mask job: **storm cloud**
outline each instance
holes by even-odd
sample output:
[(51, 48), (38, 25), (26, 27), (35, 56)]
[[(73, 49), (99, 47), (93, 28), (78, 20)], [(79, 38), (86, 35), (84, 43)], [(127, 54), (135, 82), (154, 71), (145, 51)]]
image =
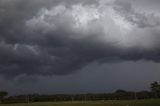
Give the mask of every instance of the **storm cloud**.
[(160, 62), (160, 48), (159, 44), (160, 40), (160, 15), (156, 11), (152, 12), (147, 12), (142, 9), (139, 11), (135, 8), (131, 1), (121, 0), (58, 0), (26, 0), (28, 1), (20, 0), (1, 0), (0, 5), (0, 74), (6, 77), (14, 77), (22, 75), (66, 75), (80, 70), (92, 63), (96, 62), (100, 64), (107, 63), (113, 63), (125, 61), (136, 61), (143, 60), (147, 61)]

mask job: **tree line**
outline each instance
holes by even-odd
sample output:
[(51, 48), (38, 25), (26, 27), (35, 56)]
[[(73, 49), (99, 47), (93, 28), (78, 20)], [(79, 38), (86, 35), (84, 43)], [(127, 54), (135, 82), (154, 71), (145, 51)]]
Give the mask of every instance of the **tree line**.
[(0, 91), (0, 103), (23, 103), (40, 102), (47, 102), (56, 101), (54, 102), (61, 101), (89, 101), (106, 100), (126, 100), (143, 99), (160, 98), (160, 84), (158, 82), (154, 82), (150, 84), (150, 91), (143, 91), (137, 92), (121, 90), (121, 89), (114, 91), (116, 92), (110, 93), (97, 93), (79, 94), (60, 94), (46, 95), (34, 94), (26, 95), (8, 96), (8, 92), (4, 91)]

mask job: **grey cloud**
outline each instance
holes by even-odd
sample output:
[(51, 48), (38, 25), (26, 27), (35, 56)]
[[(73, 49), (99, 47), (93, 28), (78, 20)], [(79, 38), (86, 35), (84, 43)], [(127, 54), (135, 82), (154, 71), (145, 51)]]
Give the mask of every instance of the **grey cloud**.
[(151, 14), (152, 13), (147, 14), (146, 12), (139, 12), (135, 11), (133, 7), (129, 1), (124, 2), (122, 1), (116, 1), (115, 4), (115, 8), (121, 15), (125, 16), (126, 19), (134, 24), (135, 24), (139, 27), (141, 28), (154, 27), (160, 26), (160, 17), (153, 13)]
[[(159, 17), (152, 15), (146, 15), (142, 13), (136, 12), (130, 3), (123, 2), (117, 2), (110, 5), (108, 10), (108, 4), (100, 6), (96, 0), (92, 1), (88, 0), (70, 0), (67, 2), (63, 0), (46, 0), (48, 1), (40, 0), (30, 0), (26, 1), (18, 0), (2, 0), (0, 3), (0, 14), (3, 14), (0, 18), (0, 64), (0, 73), (7, 77), (15, 77), (21, 75), (51, 75), (55, 74), (59, 75), (63, 75), (72, 73), (82, 69), (86, 66), (94, 62), (104, 63), (127, 61), (136, 61), (144, 59), (144, 60), (158, 62), (160, 61), (159, 43)], [(101, 9), (103, 14), (104, 11), (112, 12), (108, 15), (115, 14), (116, 16), (112, 16), (106, 19), (104, 18), (100, 19), (103, 15), (97, 16), (97, 14), (101, 14)], [(133, 23), (137, 25), (133, 32), (138, 31), (135, 33), (129, 33), (131, 37), (125, 34), (125, 30), (130, 31), (130, 26), (131, 28)], [(72, 15), (77, 16), (76, 20), (84, 21), (81, 23), (76, 24), (79, 25), (87, 25), (86, 29), (82, 29), (85, 27), (81, 27), (76, 28), (75, 19)], [(114, 18), (118, 24), (123, 23), (127, 24), (127, 26), (122, 27), (122, 33), (121, 30), (121, 26), (117, 26), (112, 18)], [(54, 11), (56, 14), (56, 10), (60, 4), (60, 12), (57, 12), (58, 15), (53, 15)], [(123, 40), (123, 34), (130, 39), (128, 40)], [(70, 12), (78, 12), (71, 15)], [(89, 17), (85, 15), (91, 13)], [(142, 46), (136, 45), (142, 43)], [(64, 10), (64, 14), (60, 13)], [(121, 19), (120, 22), (117, 16)], [(89, 20), (89, 24), (85, 24), (88, 22)], [(145, 35), (146, 32), (149, 35)]]

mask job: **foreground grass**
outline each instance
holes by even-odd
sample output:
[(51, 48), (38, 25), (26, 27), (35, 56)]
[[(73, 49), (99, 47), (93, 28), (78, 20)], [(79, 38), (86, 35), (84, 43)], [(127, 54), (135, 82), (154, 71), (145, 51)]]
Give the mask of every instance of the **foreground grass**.
[(90, 102), (92, 101), (84, 102), (79, 102), (81, 101), (77, 102), (47, 102), (37, 103), (21, 104), (0, 104), (0, 106), (160, 106), (160, 100), (158, 99), (153, 99), (149, 100), (139, 100), (123, 101), (98, 101)]

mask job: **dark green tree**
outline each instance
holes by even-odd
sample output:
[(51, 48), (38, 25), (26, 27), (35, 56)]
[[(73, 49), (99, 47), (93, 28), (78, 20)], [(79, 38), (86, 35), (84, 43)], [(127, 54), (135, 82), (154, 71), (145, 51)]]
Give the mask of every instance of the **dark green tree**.
[(4, 91), (0, 91), (0, 103), (2, 103), (4, 98), (4, 97), (8, 95), (8, 92)]
[(156, 98), (160, 96), (160, 84), (159, 83), (155, 81), (156, 82), (151, 83), (150, 86), (152, 92)]

